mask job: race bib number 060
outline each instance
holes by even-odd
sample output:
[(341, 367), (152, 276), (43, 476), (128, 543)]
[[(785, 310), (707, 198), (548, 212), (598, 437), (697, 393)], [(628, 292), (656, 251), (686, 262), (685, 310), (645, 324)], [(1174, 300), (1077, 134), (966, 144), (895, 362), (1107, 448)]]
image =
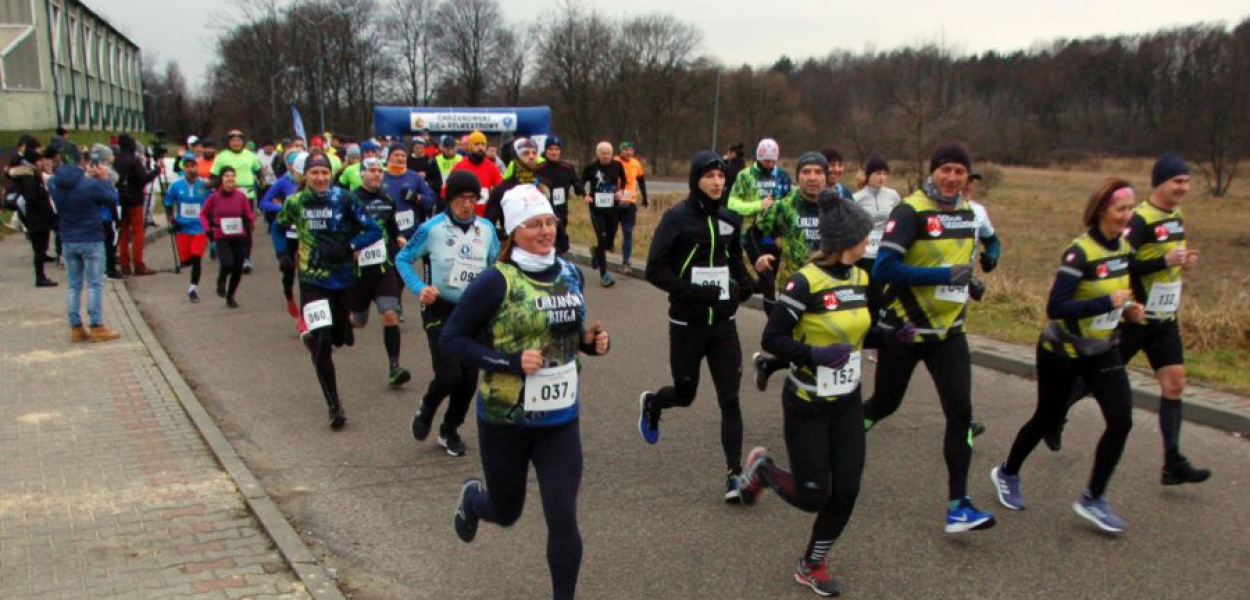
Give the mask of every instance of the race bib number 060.
[(542, 412), (559, 410), (572, 406), (576, 400), (578, 383), (577, 362), (574, 360), (564, 365), (541, 369), (535, 373), (526, 377), (523, 400), (525, 412)]
[(303, 308), (303, 314), (305, 323), (309, 331), (325, 327), (331, 326), (333, 322), (332, 314), (330, 308), (329, 300), (325, 299), (321, 299), (306, 304)]

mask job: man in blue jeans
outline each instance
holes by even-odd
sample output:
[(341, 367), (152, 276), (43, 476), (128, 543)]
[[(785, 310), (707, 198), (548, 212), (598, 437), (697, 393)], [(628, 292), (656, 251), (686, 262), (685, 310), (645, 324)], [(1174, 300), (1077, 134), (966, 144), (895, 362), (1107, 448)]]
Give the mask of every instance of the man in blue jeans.
[[(120, 334), (104, 325), (102, 315), (103, 268), (105, 259), (102, 210), (115, 210), (118, 200), (117, 190), (109, 184), (107, 167), (103, 165), (103, 157), (92, 151), (85, 168), (75, 164), (61, 164), (54, 172), (51, 193), (60, 218), (60, 232), (69, 283), (67, 309), (72, 342), (102, 342), (117, 339)], [(88, 303), (89, 329), (83, 327), (80, 306), (84, 276), (88, 287)]]

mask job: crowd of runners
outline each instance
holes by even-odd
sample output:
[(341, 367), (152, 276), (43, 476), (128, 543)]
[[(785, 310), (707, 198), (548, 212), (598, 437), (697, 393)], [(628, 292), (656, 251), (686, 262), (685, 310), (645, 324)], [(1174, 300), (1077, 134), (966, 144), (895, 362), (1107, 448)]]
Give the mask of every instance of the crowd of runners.
[[(332, 431), (348, 424), (333, 359), (376, 310), (383, 329), (386, 385), (401, 387), (415, 377), (401, 362), (401, 322), (418, 310), (430, 352), (429, 378), (410, 425), (413, 438), (425, 443), (438, 419), (437, 445), (456, 458), (471, 451), (459, 433), (474, 403), (483, 476), (465, 481), (454, 511), (454, 533), (470, 543), (481, 522), (509, 526), (521, 515), (529, 466), (535, 469), (548, 532), (547, 553), (555, 599), (574, 598), (583, 551), (576, 513), (583, 463), (579, 425), (581, 355), (601, 356), (611, 351), (611, 335), (589, 315), (583, 271), (570, 260), (569, 220), (588, 219), (595, 234), (590, 266), (601, 287), (614, 286), (607, 259), (621, 232), (621, 273), (633, 274), (633, 233), (639, 211), (650, 206), (643, 166), (630, 143), (601, 143), (581, 170), (565, 160), (560, 137), (509, 139), (502, 152), (485, 133), (350, 141), (321, 136), (255, 143), (233, 129), (220, 153), (212, 141), (191, 136), (167, 164), (123, 134), (115, 146), (80, 148), (61, 134), (45, 147), (28, 135), (5, 161), (5, 199), (32, 243), (36, 287), (53, 287), (44, 263), (59, 261), (69, 276), (67, 311), (72, 342), (117, 339), (101, 313), (102, 279), (150, 275), (142, 245), (156, 196), (163, 205), (179, 268), (188, 268), (187, 303), (197, 303), (204, 262), (217, 262), (216, 296), (237, 309), (257, 238), (268, 238), (280, 269), (272, 276), (312, 362)], [(681, 410), (695, 401), (703, 361), (708, 364), (720, 414), (725, 501), (750, 506), (773, 493), (816, 518), (792, 577), (824, 597), (841, 593), (826, 560), (852, 515), (864, 472), (866, 434), (900, 407), (916, 365), (923, 363), (937, 389), (945, 421), (942, 449), (948, 476), (944, 530), (952, 534), (990, 529), (997, 517), (973, 504), (968, 481), (974, 438), (985, 428), (973, 419), (971, 359), (965, 329), (966, 312), (988, 291), (976, 271), (991, 272), (1002, 258), (1002, 243), (976, 193), (977, 175), (969, 148), (954, 140), (934, 147), (924, 184), (905, 198), (888, 186), (890, 164), (878, 153), (864, 158), (855, 193), (841, 183), (846, 160), (832, 147), (798, 153), (793, 176), (782, 167), (779, 142), (764, 138), (747, 166), (742, 145), (694, 154), (689, 166), (687, 196), (664, 212), (652, 234), (644, 270), (646, 280), (668, 296), (670, 380), (637, 396), (639, 433), (645, 444), (661, 444), (661, 433), (683, 428)], [(1133, 420), (1125, 362), (1144, 351), (1160, 385), (1161, 484), (1201, 483), (1211, 476), (1179, 451), (1185, 374), (1178, 320), (1183, 274), (1198, 265), (1199, 250), (1188, 248), (1181, 205), (1190, 187), (1190, 169), (1179, 157), (1164, 154), (1153, 166), (1150, 190), (1137, 191), (1125, 180), (1110, 178), (1093, 190), (1081, 216), (1085, 231), (1061, 249), (1037, 346), (1037, 407), (990, 476), (997, 501), (1011, 511), (1025, 510), (1022, 465), (1040, 441), (1059, 452), (1068, 409), (1091, 392), (1106, 421), (1086, 488), (1075, 492), (1074, 511), (1104, 532), (1121, 533), (1128, 525), (1106, 499)], [(747, 340), (754, 385), (763, 393), (776, 371), (787, 371), (780, 395), (788, 469), (764, 446), (745, 451), (739, 392), (745, 358), (735, 315), (741, 304), (759, 293), (768, 319), (761, 340)], [(877, 360), (873, 392), (865, 399), (861, 386), (865, 360)], [(88, 325), (80, 317), (82, 288), (88, 288)]]

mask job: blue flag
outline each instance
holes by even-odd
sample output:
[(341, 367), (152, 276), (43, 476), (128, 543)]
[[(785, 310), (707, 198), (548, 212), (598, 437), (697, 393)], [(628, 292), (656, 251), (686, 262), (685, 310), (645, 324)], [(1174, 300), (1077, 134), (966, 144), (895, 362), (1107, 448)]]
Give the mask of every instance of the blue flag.
[(305, 140), (307, 140), (305, 129), (302, 119), (298, 110), (293, 103), (291, 107), (293, 117), (294, 131), (296, 136)]

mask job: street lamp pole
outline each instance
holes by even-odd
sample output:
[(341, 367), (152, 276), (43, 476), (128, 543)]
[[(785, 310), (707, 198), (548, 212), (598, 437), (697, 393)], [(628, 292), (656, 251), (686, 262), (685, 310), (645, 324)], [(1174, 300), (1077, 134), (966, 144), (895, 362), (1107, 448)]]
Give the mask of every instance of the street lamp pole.
[(271, 127), (276, 138), (280, 135), (280, 127), (278, 126), (277, 107), (276, 78), (281, 77), (296, 70), (292, 67), (288, 66), (287, 68), (278, 71), (270, 76), (271, 92)]

